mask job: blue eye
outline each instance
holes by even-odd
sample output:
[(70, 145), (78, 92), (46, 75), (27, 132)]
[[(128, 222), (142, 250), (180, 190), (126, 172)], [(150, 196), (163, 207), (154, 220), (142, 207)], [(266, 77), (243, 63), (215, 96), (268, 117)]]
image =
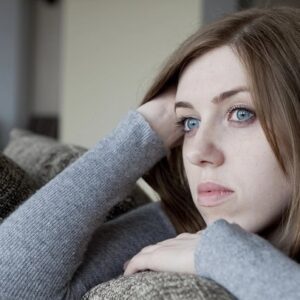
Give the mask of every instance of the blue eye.
[(177, 126), (182, 127), (184, 132), (188, 132), (195, 128), (199, 127), (199, 120), (198, 120), (194, 118), (187, 117), (183, 117), (178, 121), (176, 122)]
[(255, 116), (255, 114), (251, 111), (248, 109), (241, 107), (234, 107), (229, 110), (229, 114), (230, 116), (235, 115), (236, 119), (232, 121), (239, 123), (251, 121)]
[[(236, 105), (236, 106), (231, 107), (227, 112), (229, 115), (230, 122), (237, 123), (242, 126), (245, 125), (252, 123), (255, 120), (256, 116), (255, 112), (245, 107)], [(181, 117), (176, 123), (176, 125), (182, 129), (184, 133), (188, 133), (192, 131), (194, 128), (198, 128), (199, 126), (200, 121), (196, 118), (190, 117)], [(231, 117), (234, 116), (234, 118)]]

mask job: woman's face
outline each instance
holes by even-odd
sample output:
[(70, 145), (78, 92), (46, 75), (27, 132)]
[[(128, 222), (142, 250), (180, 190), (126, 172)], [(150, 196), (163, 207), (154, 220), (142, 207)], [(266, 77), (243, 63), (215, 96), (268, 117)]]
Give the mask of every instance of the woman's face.
[[(292, 189), (281, 170), (256, 116), (248, 86), (246, 72), (235, 53), (227, 45), (213, 50), (198, 58), (188, 65), (181, 77), (177, 89), (175, 109), (177, 118), (188, 118), (183, 122), (185, 133), (182, 151), (184, 166), (193, 200), (196, 206), (206, 223), (208, 225), (221, 217), (231, 223), (237, 223), (246, 230), (253, 232), (259, 232), (276, 222), (287, 205), (292, 196)], [(199, 190), (199, 185), (209, 182), (228, 187), (232, 192), (217, 191), (214, 187), (204, 186)]]

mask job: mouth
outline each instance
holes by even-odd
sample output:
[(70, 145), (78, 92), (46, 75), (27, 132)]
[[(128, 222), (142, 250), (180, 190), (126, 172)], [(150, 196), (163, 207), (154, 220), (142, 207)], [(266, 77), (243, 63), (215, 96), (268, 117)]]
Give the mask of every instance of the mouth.
[(212, 207), (217, 206), (229, 200), (231, 195), (235, 192), (234, 191), (228, 188), (215, 183), (209, 182), (205, 182), (207, 183), (202, 183), (198, 185), (197, 190), (197, 201), (199, 205), (207, 207)]

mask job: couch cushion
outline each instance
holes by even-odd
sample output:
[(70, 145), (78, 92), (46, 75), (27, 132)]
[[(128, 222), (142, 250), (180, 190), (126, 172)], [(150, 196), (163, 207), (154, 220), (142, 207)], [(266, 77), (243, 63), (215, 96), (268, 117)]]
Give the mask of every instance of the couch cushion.
[(231, 300), (236, 299), (227, 290), (213, 281), (206, 278), (199, 277), (195, 275), (175, 273), (159, 272), (146, 271), (144, 272), (140, 272), (128, 277), (122, 276), (104, 283), (98, 285), (92, 289), (82, 297), (82, 300), (119, 299), (142, 300), (161, 300), (171, 299), (174, 300), (190, 299), (209, 300)]
[[(37, 186), (41, 187), (87, 151), (87, 149), (79, 146), (61, 143), (54, 139), (33, 133), (29, 131), (21, 129), (13, 129), (10, 134), (10, 139), (8, 144), (4, 150), (5, 154), (23, 168), (35, 181)], [(131, 193), (111, 210), (106, 218), (106, 221), (110, 220), (141, 205), (148, 203), (151, 201), (150, 197), (136, 184)]]
[(3, 154), (0, 154), (0, 222), (12, 212), (18, 206), (32, 194), (37, 188), (34, 182), (26, 172), (22, 169), (14, 162)]
[(49, 181), (66, 167), (88, 150), (84, 148), (77, 146), (60, 143), (54, 139), (44, 136), (32, 133), (22, 129), (13, 129), (10, 134), (10, 139), (8, 144), (4, 150), (3, 153), (9, 157), (24, 169), (36, 182), (39, 188)]

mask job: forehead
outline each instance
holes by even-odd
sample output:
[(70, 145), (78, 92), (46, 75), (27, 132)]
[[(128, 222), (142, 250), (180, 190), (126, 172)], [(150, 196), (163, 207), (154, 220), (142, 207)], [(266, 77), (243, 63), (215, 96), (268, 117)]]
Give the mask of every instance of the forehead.
[(217, 95), (227, 90), (229, 90), (238, 86), (248, 86), (247, 74), (246, 71), (241, 63), (239, 58), (229, 46), (224, 46), (211, 50), (202, 56), (197, 58), (186, 67), (179, 80), (176, 96), (176, 101), (190, 101), (204, 99), (211, 99)]

